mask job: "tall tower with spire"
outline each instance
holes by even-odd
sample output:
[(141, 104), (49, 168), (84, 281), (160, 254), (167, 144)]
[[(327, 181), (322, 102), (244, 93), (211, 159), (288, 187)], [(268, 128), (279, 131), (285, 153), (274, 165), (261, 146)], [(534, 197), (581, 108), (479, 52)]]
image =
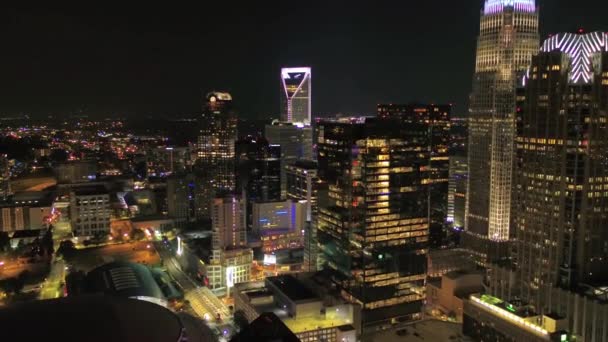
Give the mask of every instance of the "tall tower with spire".
[(469, 175), (466, 203), (464, 245), (476, 255), (480, 263), (484, 264), (508, 253), (508, 242), (511, 236), (511, 198), (513, 171), (517, 80), (521, 78), (529, 65), (532, 57), (539, 50), (538, 9), (534, 0), (486, 0), (481, 13), (480, 32), (477, 43), (476, 62), (472, 93), (470, 98), (468, 155)]

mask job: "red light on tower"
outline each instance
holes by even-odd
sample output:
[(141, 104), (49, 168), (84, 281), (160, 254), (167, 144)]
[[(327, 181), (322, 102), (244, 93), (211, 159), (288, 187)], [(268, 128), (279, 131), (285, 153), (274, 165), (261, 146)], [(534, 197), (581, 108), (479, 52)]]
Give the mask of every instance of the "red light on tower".
[(583, 28), (579, 28), (578, 32), (579, 34), (583, 34), (584, 33), (584, 29)]

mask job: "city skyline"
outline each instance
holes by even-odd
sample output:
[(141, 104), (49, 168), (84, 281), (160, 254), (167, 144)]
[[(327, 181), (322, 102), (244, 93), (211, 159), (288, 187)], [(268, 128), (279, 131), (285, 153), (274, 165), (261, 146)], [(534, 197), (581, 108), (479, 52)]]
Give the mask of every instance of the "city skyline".
[[(23, 340), (59, 339), (112, 340), (109, 335), (121, 331), (144, 301), (165, 312), (158, 319), (173, 323), (157, 341), (176, 342), (203, 334), (208, 341), (490, 341), (561, 342), (608, 341), (608, 27), (596, 28), (608, 5), (557, 0), (473, 0), (468, 3), (329, 3), (320, 8), (316, 3), (244, 4), (228, 7), (216, 2), (199, 11), (185, 6), (100, 8), (94, 10), (12, 7), (0, 14), (0, 23), (7, 24), (0, 61), (0, 217), (0, 324), (21, 316)], [(87, 311), (98, 309), (105, 298), (120, 318), (103, 311), (96, 331), (61, 310)], [(146, 325), (131, 324), (126, 340), (140, 340)], [(30, 109), (34, 115), (2, 113), (14, 107)], [(76, 329), (55, 329), (67, 318)]]
[[(31, 9), (15, 6), (4, 11), (6, 53), (0, 57), (4, 77), (0, 86), (4, 89), (0, 114), (26, 113), (61, 116), (73, 113), (114, 116), (134, 114), (148, 114), (154, 116), (199, 113), (202, 94), (215, 90), (225, 90), (233, 94), (240, 116), (244, 118), (279, 117), (276, 71), (290, 65), (310, 65), (315, 71), (315, 97), (312, 104), (313, 114), (325, 115), (338, 112), (372, 114), (377, 103), (454, 103), (458, 116), (466, 112), (474, 61), (475, 38), (482, 1), (442, 4), (442, 11), (436, 11), (433, 4), (417, 4), (418, 11), (403, 11), (410, 5), (381, 3), (371, 8), (333, 4), (323, 8), (313, 4), (300, 12), (283, 3), (272, 12), (246, 6), (228, 12), (240, 20), (226, 20), (228, 13), (217, 3), (205, 9), (202, 22), (194, 9), (188, 13), (183, 9), (149, 7), (144, 10), (127, 6), (119, 12), (107, 7), (94, 14), (77, 6), (66, 10), (43, 8)], [(608, 5), (598, 0), (590, 0), (573, 4), (566, 1), (541, 1), (541, 39), (554, 32), (602, 29), (601, 14)], [(314, 18), (311, 30), (291, 34), (275, 29), (290, 21), (300, 22), (305, 18)], [(437, 24), (430, 25), (416, 12), (435, 13)], [(214, 54), (205, 54), (204, 44), (214, 44), (223, 47)], [(433, 81), (449, 73), (443, 87), (437, 88)], [(429, 69), (416, 67), (427, 62), (437, 67)], [(415, 87), (404, 81), (403, 75), (417, 83)], [(254, 17), (266, 18), (263, 25), (254, 21)], [(450, 63), (444, 63), (445, 51), (449, 51)]]

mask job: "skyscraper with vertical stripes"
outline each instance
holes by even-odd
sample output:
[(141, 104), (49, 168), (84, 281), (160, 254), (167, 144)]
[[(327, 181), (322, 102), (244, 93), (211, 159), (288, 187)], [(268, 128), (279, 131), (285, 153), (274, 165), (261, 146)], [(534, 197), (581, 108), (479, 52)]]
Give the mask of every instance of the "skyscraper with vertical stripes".
[(507, 254), (508, 250), (507, 243), (511, 236), (511, 196), (515, 129), (516, 79), (523, 75), (539, 46), (538, 19), (538, 9), (534, 0), (487, 0), (481, 13), (480, 32), (477, 44), (476, 62), (472, 93), (470, 98), (468, 154), (469, 174), (466, 203), (464, 245), (476, 255), (479, 262), (483, 264)]

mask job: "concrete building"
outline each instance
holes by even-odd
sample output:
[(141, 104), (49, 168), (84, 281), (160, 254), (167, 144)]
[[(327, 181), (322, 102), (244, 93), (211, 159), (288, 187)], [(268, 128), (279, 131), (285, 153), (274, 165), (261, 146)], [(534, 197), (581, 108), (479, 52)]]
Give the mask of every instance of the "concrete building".
[(312, 274), (308, 273), (302, 273), (295, 275), (283, 275), (275, 277), (269, 277), (262, 281), (237, 284), (235, 288), (235, 310), (243, 312), (250, 323), (265, 312), (272, 312), (302, 341), (306, 342), (319, 341), (338, 342), (345, 341), (356, 341), (361, 332), (360, 327), (360, 307), (355, 304), (350, 304), (335, 296), (319, 293), (318, 286)]
[(53, 211), (52, 206), (52, 200), (48, 194), (37, 192), (31, 193), (18, 193), (13, 196), (9, 197), (4, 201), (0, 202), (1, 219), (0, 224), (0, 231), (7, 232), (11, 232), (23, 230), (38, 230), (47, 228)]
[(212, 230), (211, 255), (209, 264), (207, 266), (207, 275), (209, 282), (209, 288), (218, 291), (229, 290), (237, 283), (242, 282), (246, 282), (250, 280), (253, 257), (253, 251), (246, 247), (247, 241), (245, 219), (245, 201), (232, 196), (228, 197), (214, 199), (212, 211)]
[(445, 316), (450, 320), (462, 323), (463, 319), (463, 303), (471, 294), (479, 293), (484, 290), (483, 283), (484, 273), (478, 272), (452, 271), (439, 278), (430, 279), (427, 284), (427, 301), (426, 305), (427, 311), (431, 311), (434, 316), (440, 315)]
[(111, 215), (110, 200), (110, 196), (105, 187), (99, 185), (88, 187), (80, 187), (72, 189), (70, 193), (70, 218), (73, 232), (77, 236), (91, 236), (97, 234), (108, 234), (110, 231), (110, 219)]
[(469, 299), (464, 301), (463, 333), (470, 337), (476, 342), (489, 341), (522, 342), (541, 342), (545, 341), (562, 342), (574, 341), (566, 330), (568, 325), (566, 320), (561, 316), (553, 314), (539, 315), (527, 306), (520, 306), (515, 303), (509, 303), (488, 295), (472, 295)]

